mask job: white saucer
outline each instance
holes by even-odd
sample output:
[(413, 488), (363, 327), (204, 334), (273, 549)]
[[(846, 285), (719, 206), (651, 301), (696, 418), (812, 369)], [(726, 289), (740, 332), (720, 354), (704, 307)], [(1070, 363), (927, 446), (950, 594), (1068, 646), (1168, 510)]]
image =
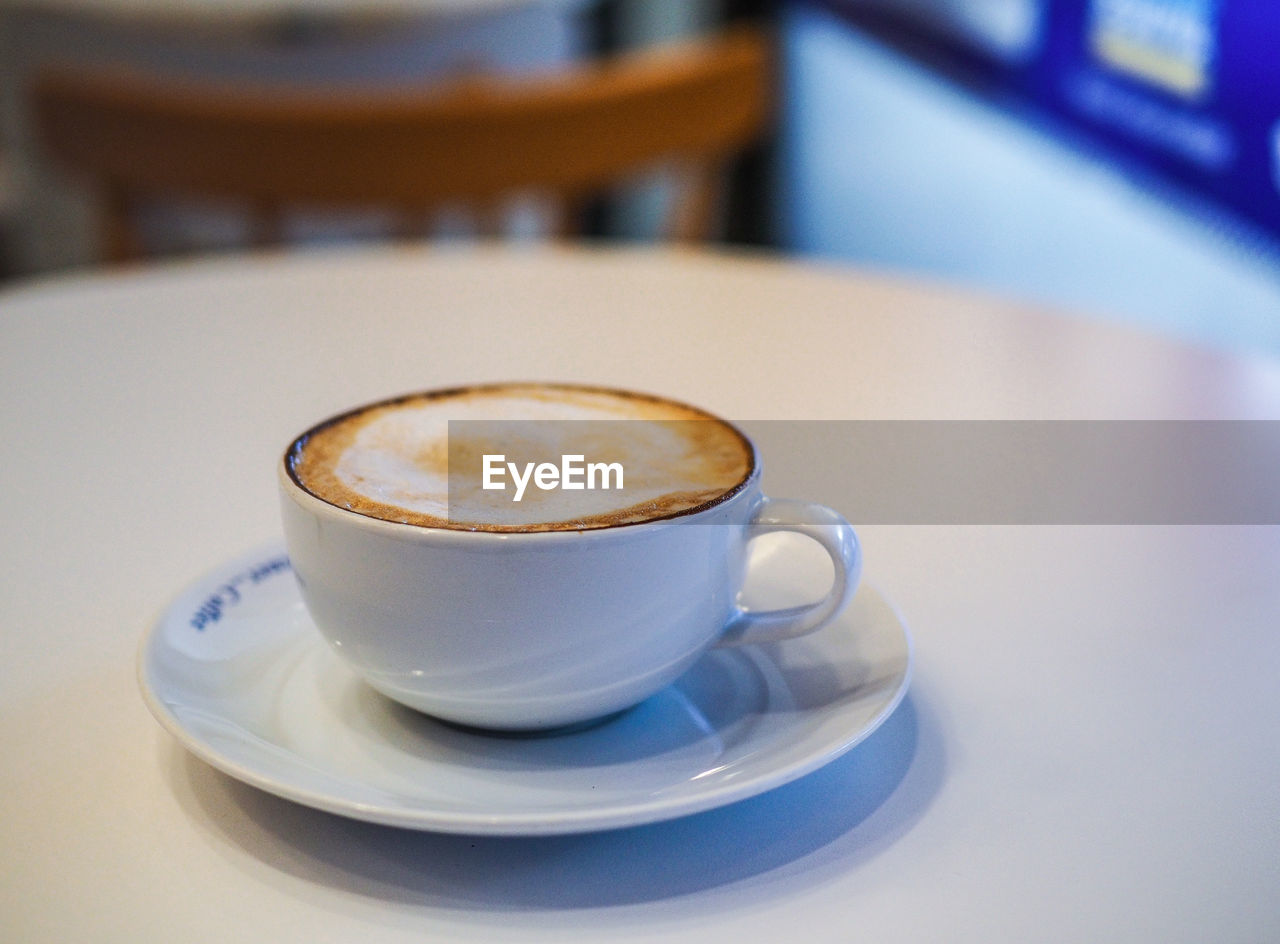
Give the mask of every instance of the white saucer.
[[(911, 655), (906, 628), (882, 595), (864, 584), (845, 613), (829, 627), (809, 637), (763, 646), (711, 650), (677, 683), (608, 722), (576, 733), (522, 738), (487, 735), (452, 727), (403, 708), (365, 686), (328, 650), (303, 607), (282, 545), (272, 545), (221, 565), (182, 592), (143, 641), (138, 673), (146, 703), (159, 722), (195, 755), (239, 780), (294, 801), (345, 816), (409, 828), (467, 834), (532, 835), (582, 832), (653, 822), (702, 811), (768, 791), (826, 764), (865, 738), (891, 714), (907, 690)], [(814, 567), (797, 545), (777, 540), (752, 560), (752, 604), (774, 606), (812, 593)]]

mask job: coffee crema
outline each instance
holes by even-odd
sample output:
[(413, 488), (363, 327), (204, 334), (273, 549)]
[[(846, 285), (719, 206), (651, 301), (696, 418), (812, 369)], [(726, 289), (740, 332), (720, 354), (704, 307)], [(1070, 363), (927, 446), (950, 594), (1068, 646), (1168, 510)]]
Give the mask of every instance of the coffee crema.
[[(516, 532), (592, 530), (680, 516), (716, 503), (734, 493), (750, 478), (755, 462), (751, 445), (733, 426), (693, 407), (642, 394), (595, 388), (530, 383), (472, 387), (412, 395), (363, 407), (315, 427), (295, 441), (284, 458), (291, 478), (307, 492), (332, 505), (388, 522), (471, 531)], [(559, 463), (563, 456), (581, 456), (581, 464), (617, 465), (626, 475), (621, 488), (540, 488), (528, 477), (520, 501), (513, 501), (513, 489), (485, 489), (483, 457), (499, 455), (518, 467), (497, 478), (512, 487), (515, 473), (542, 462)]]

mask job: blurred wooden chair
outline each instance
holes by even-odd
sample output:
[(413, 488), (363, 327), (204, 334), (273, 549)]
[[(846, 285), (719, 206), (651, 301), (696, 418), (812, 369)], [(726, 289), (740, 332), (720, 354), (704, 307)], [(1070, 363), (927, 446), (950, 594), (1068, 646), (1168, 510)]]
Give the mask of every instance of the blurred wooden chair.
[(20, 216), (22, 200), (10, 158), (4, 145), (0, 141), (0, 283), (11, 276), (14, 269), (12, 255), (16, 241), (14, 237)]
[(554, 196), (561, 209), (557, 234), (573, 235), (575, 213), (589, 200), (652, 166), (676, 166), (686, 182), (664, 227), (667, 239), (692, 240), (708, 237), (724, 171), (734, 157), (760, 137), (770, 117), (774, 84), (771, 48), (765, 32), (742, 26), (708, 38), (587, 64), (543, 77), (469, 77), (422, 89), (390, 91), (328, 91), (205, 84), (144, 74), (57, 70), (39, 76), (32, 91), (36, 128), (49, 154), (90, 181), (102, 198), (104, 255), (111, 261), (135, 259), (145, 252), (131, 213), (143, 199), (196, 199), (243, 205), (251, 214), (255, 245), (279, 243), (285, 210), (392, 208), (401, 236), (427, 235), (434, 212), (462, 205), (489, 221), (505, 200), (523, 193)]

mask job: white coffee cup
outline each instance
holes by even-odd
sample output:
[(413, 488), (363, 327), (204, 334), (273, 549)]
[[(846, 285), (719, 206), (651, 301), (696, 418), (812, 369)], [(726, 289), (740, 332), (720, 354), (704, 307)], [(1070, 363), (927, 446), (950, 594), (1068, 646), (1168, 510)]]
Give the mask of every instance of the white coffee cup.
[[(761, 465), (752, 445), (752, 468), (745, 482), (722, 500), (674, 517), (595, 529), (506, 533), (458, 530), (389, 521), (335, 506), (306, 491), (291, 471), (288, 452), (279, 467), (283, 522), (289, 555), (310, 615), (335, 652), (371, 686), (396, 701), (443, 720), (481, 728), (517, 731), (547, 730), (602, 718), (634, 705), (673, 682), (710, 647), (784, 639), (815, 631), (833, 619), (851, 598), (861, 571), (861, 553), (853, 527), (835, 511), (817, 504), (766, 498), (760, 492)], [(756, 536), (775, 531), (796, 531), (820, 543), (834, 563), (834, 580), (828, 593), (814, 604), (774, 611), (747, 612), (736, 603), (745, 581), (748, 543)]]

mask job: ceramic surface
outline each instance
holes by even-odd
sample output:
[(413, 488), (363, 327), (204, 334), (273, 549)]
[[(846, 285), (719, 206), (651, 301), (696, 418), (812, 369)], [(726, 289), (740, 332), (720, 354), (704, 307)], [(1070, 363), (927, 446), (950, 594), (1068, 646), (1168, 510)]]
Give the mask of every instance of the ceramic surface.
[[(299, 486), (282, 462), (279, 475), (285, 539), (308, 612), (337, 653), (374, 688), (404, 705), (453, 722), (493, 729), (544, 730), (596, 719), (633, 706), (676, 680), (718, 640), (747, 641), (782, 638), (814, 631), (842, 609), (857, 585), (862, 564), (859, 544), (850, 523), (823, 505), (762, 497), (758, 456), (748, 480), (708, 508), (670, 518), (584, 531), (501, 533), (439, 529), (379, 520), (322, 501)], [(751, 539), (777, 530), (803, 533), (825, 549), (835, 570), (830, 581), (796, 606), (746, 614), (737, 606)]]
[[(419, 829), (474, 834), (531, 835), (590, 831), (672, 818), (747, 798), (797, 778), (842, 754), (871, 733), (895, 708), (907, 689), (911, 652), (905, 627), (886, 599), (865, 584), (842, 615), (822, 631), (786, 642), (710, 650), (673, 684), (630, 710), (585, 731), (536, 737), (502, 737), (449, 726), (390, 701), (359, 679), (323, 642), (303, 605), (283, 545), (272, 545), (215, 568), (179, 595), (142, 643), (138, 670), (145, 699), (158, 720), (193, 753), (236, 778), (297, 802), (355, 818)], [(772, 607), (812, 596), (814, 583), (822, 584), (798, 535), (781, 535), (768, 541), (750, 560), (751, 605)]]

